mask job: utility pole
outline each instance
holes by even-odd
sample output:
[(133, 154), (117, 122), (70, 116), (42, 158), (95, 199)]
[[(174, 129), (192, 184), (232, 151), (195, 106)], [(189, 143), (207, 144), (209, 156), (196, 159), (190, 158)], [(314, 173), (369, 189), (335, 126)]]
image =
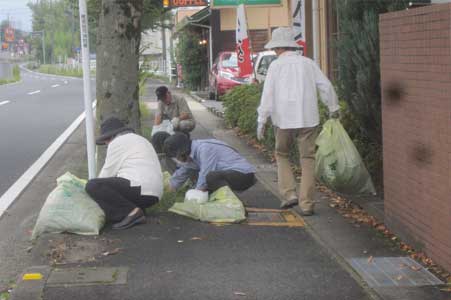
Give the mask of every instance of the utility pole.
[(162, 55), (163, 61), (163, 71), (166, 75), (166, 68), (167, 58), (166, 47), (167, 49), (166, 42), (166, 36), (165, 27), (164, 16), (163, 14), (162, 21), (162, 45), (163, 57)]

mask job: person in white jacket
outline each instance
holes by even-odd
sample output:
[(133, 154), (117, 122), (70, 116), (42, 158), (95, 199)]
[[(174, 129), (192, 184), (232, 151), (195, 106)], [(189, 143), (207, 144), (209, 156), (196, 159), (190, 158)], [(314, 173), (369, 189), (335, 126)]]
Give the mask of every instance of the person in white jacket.
[[(280, 208), (287, 208), (298, 204), (303, 215), (312, 215), (314, 208), (313, 196), (315, 185), (314, 179), (315, 157), (315, 141), (318, 134), (319, 117), (317, 92), (319, 92), (321, 101), (328, 107), (331, 117), (339, 117), (339, 108), (337, 96), (331, 83), (321, 71), (315, 62), (308, 58), (301, 55), (296, 50), (300, 47), (294, 40), (294, 35), (291, 28), (283, 27), (274, 30), (271, 41), (266, 44), (264, 48), (274, 50), (278, 57), (269, 67), (265, 81), (260, 104), (258, 108), (258, 116), (257, 137), (260, 141), (264, 135), (266, 120), (270, 117), (275, 129), (275, 135), (276, 141), (275, 152), (278, 168), (278, 188), (284, 199)], [(298, 145), (302, 171), (301, 186), (298, 198), (296, 191), (296, 183), (288, 157), (289, 152), (295, 139)]]
[(117, 118), (113, 117), (104, 121), (101, 125), (101, 136), (95, 141), (99, 145), (108, 145), (105, 162), (98, 178), (92, 179), (87, 182), (86, 191), (99, 205), (104, 210), (107, 221), (114, 222), (112, 229), (125, 229), (145, 222), (144, 210), (158, 202), (163, 192), (163, 179), (160, 162), (154, 148), (148, 140), (137, 134), (130, 128), (125, 127), (124, 123)]

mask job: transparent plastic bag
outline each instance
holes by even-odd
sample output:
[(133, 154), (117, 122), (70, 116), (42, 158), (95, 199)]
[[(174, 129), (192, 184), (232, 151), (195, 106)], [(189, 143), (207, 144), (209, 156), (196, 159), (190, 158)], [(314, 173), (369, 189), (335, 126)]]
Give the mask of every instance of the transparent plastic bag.
[(161, 124), (159, 125), (153, 125), (151, 135), (152, 136), (157, 132), (164, 131), (162, 132), (166, 132), (171, 135), (174, 134), (173, 125), (170, 120), (163, 120)]
[(210, 195), (208, 202), (199, 204), (192, 202), (176, 203), (168, 210), (174, 213), (189, 217), (200, 221), (216, 223), (237, 223), (246, 219), (245, 213), (245, 209), (243, 204), (228, 186), (224, 186)]
[(375, 189), (370, 176), (366, 168), (358, 151), (347, 133), (338, 119), (330, 119), (323, 124), (323, 128), (316, 141), (317, 146), (315, 172), (317, 178), (327, 186), (332, 189), (339, 192), (351, 194), (376, 194)]
[(186, 192), (184, 202), (191, 202), (201, 204), (201, 203), (205, 203), (209, 200), (208, 197), (208, 193), (206, 190), (205, 192), (200, 190), (195, 189), (191, 189)]
[(85, 191), (86, 180), (80, 179), (68, 172), (57, 179), (57, 186), (48, 196), (40, 212), (32, 234), (32, 239), (35, 239), (44, 233), (57, 233), (66, 232), (84, 235), (98, 235), (105, 222), (105, 215), (102, 209), (98, 205)]

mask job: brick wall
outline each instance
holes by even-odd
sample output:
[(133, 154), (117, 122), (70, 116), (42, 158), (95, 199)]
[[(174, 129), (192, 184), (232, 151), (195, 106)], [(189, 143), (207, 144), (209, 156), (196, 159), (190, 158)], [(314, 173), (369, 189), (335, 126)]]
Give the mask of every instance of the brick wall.
[(404, 239), (425, 251), (437, 263), (451, 271), (451, 39), (451, 4), (440, 4), (380, 15), (380, 31), (383, 137), (385, 204), (386, 221), (389, 227)]

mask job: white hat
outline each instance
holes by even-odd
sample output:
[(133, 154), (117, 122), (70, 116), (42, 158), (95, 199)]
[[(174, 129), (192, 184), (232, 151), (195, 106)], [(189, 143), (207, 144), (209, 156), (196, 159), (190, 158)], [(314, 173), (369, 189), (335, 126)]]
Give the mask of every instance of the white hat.
[(300, 45), (297, 44), (294, 39), (294, 34), (291, 28), (289, 27), (280, 27), (276, 29), (275, 29), (272, 34), (272, 38), (264, 47), (265, 49), (284, 48), (300, 48)]

